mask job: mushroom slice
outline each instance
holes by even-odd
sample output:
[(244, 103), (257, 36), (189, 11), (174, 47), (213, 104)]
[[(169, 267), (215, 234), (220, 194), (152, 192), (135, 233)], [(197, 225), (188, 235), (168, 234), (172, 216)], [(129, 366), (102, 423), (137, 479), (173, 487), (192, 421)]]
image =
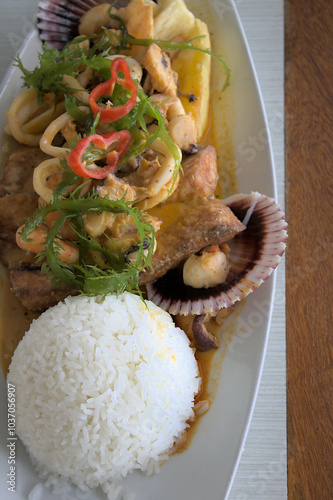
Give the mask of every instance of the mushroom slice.
[(224, 204), (229, 207), (234, 214), (247, 228), (243, 231), (238, 233), (227, 242), (230, 248), (229, 259), (229, 272), (224, 282), (216, 286), (208, 288), (195, 288), (184, 285), (182, 271), (183, 261), (175, 266), (162, 277), (147, 285), (148, 298), (157, 305), (174, 315), (179, 314), (187, 315), (192, 314), (198, 315), (207, 313), (216, 314), (220, 309), (230, 307), (236, 302), (243, 299), (262, 284), (269, 277), (280, 261), (285, 250), (287, 237), (287, 225), (283, 212), (275, 200), (259, 193), (235, 195), (225, 200)]
[(205, 324), (208, 315), (204, 314), (194, 316), (192, 327), (193, 336), (198, 346), (200, 351), (207, 351), (213, 349), (218, 349), (218, 344), (215, 335), (208, 331)]

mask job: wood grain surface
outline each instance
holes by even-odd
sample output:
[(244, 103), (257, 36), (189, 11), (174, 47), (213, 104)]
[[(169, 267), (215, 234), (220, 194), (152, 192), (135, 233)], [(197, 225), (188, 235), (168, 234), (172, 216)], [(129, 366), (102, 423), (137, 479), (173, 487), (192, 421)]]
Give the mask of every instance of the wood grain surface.
[[(277, 284), (273, 315), (264, 370), (252, 422), (233, 487), (229, 497), (232, 500), (281, 500), (287, 499), (286, 486), (285, 371), (285, 319), (284, 258), (277, 269)], [(283, 0), (234, 0), (241, 18), (259, 79), (269, 123), (275, 162), (279, 204), (284, 205), (284, 143), (283, 86), (284, 67), (283, 60)], [(15, 0), (15, 15), (13, 15), (13, 0), (1, 0), (0, 35), (0, 79), (2, 79), (8, 66), (35, 22), (38, 0)], [(230, 0), (223, 0), (228, 7)]]
[(332, 408), (333, 404), (332, 294), (333, 264), (332, 214), (333, 102), (332, 84), (333, 80), (332, 38), (333, 26), (332, 2), (325, 0), (285, 0), (285, 102), (286, 130), (286, 204), (290, 238), (288, 243), (286, 287), (287, 299), (287, 393), (288, 433), (288, 491), (290, 500), (324, 500), (333, 498), (332, 464), (333, 448)]

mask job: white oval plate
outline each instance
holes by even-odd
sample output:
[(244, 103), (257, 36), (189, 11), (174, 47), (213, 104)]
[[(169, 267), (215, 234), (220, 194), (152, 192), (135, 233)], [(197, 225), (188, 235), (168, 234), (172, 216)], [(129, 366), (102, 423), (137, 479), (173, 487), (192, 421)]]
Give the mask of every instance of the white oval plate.
[[(235, 332), (224, 359), (215, 400), (209, 411), (203, 418), (190, 446), (185, 452), (173, 456), (162, 466), (159, 475), (147, 477), (139, 473), (133, 473), (124, 480), (119, 498), (126, 492), (135, 492), (135, 500), (198, 500), (204, 498), (211, 500), (221, 500), (227, 498), (237, 469), (252, 415), (261, 377), (269, 331), (275, 287), (275, 272), (270, 279), (248, 298), (245, 306), (236, 322)], [(233, 0), (211, 0), (203, 5), (199, 0), (190, 0), (189, 4), (192, 11), (208, 23), (215, 41), (214, 50), (225, 55), (232, 72), (232, 82), (235, 105), (235, 117), (231, 117), (235, 123), (233, 139), (237, 168), (239, 190), (246, 193), (257, 191), (276, 198), (276, 187), (272, 154), (266, 118), (262, 99), (255, 71), (241, 24)], [(26, 499), (39, 480), (21, 443), (16, 441), (16, 500)], [(0, 486), (2, 500), (13, 499), (13, 494), (8, 491), (7, 476), (9, 472), (7, 438), (7, 414), (5, 404), (1, 404), (1, 411)], [(6, 74), (0, 97), (0, 131), (5, 123), (4, 115), (9, 104), (21, 88), (21, 76), (18, 68), (12, 68)], [(40, 486), (41, 490), (35, 496), (44, 500), (94, 500), (107, 498), (100, 490), (83, 493), (76, 489), (58, 496), (51, 495), (46, 489)], [(37, 51), (41, 49), (37, 33), (33, 31), (21, 49), (21, 57), (25, 67), (32, 68), (37, 64)], [(5, 383), (1, 377), (1, 401), (5, 401)]]

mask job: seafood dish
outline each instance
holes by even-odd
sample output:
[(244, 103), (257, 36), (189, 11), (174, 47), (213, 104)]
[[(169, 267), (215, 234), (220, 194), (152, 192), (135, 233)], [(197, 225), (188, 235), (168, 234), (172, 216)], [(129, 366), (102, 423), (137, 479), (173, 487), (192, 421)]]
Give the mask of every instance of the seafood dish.
[[(0, 258), (8, 273), (11, 291), (33, 323), (23, 339), (17, 338), (1, 356), (5, 373), (9, 367), (8, 383), (25, 388), (17, 392), (21, 406), (19, 434), (42, 478), (56, 491), (67, 480), (83, 489), (100, 485), (110, 498), (116, 498), (115, 482), (137, 468), (152, 474), (187, 438), (187, 428), (208, 411), (210, 404), (207, 389), (210, 371), (201, 369), (207, 356), (219, 350), (223, 341), (219, 332), (227, 320), (237, 312), (237, 305), (267, 280), (282, 258), (287, 242), (287, 224), (282, 210), (273, 198), (259, 192), (239, 193), (234, 182), (223, 186), (223, 167), (211, 120), (211, 66), (218, 66), (222, 93), (229, 87), (232, 75), (224, 59), (212, 51), (208, 26), (189, 10), (183, 0), (130, 0), (110, 4), (93, 0), (69, 2), (40, 0), (37, 24), (41, 40), (46, 43), (33, 70), (26, 69), (18, 55), (14, 64), (21, 70), (25, 88), (8, 107), (5, 131), (13, 146), (0, 182)], [(99, 317), (104, 324), (119, 323), (112, 335), (123, 343), (111, 348), (125, 354), (125, 342), (143, 344), (138, 332), (152, 321), (145, 331), (156, 353), (146, 360), (146, 352), (137, 355), (146, 365), (153, 364), (148, 376), (152, 387), (152, 401), (146, 395), (147, 379), (139, 390), (143, 401), (148, 401), (141, 421), (133, 419), (139, 433), (117, 428), (117, 418), (130, 422), (137, 410), (122, 416), (99, 409), (102, 400), (108, 408), (125, 393), (124, 377), (137, 387), (142, 368), (129, 374), (129, 366), (138, 365), (135, 352), (115, 362), (124, 369), (106, 391), (107, 370), (113, 371), (112, 356), (104, 358), (106, 373), (96, 376), (107, 335), (100, 326), (101, 338), (94, 336), (94, 318)], [(147, 428), (157, 428), (149, 422), (159, 404), (166, 408), (174, 404), (168, 385), (158, 379), (163, 369), (150, 360), (169, 348), (171, 359), (182, 359), (189, 367), (190, 381), (185, 380), (180, 365), (172, 365), (164, 379), (172, 378), (181, 391), (174, 414), (183, 416), (159, 438), (163, 444), (156, 448), (148, 441), (143, 456), (135, 444)], [(86, 394), (95, 412), (92, 423), (69, 429), (49, 427), (50, 413), (58, 414), (50, 396), (53, 385), (57, 400), (59, 384), (63, 387), (58, 407), (79, 421), (84, 401), (62, 405), (74, 376), (74, 394)], [(69, 454), (66, 464), (50, 450), (46, 438), (37, 449), (29, 440), (24, 417), (26, 413), (37, 415), (46, 435), (60, 435), (52, 442), (55, 450), (63, 452), (70, 434), (77, 436), (67, 445), (86, 458), (72, 468), (76, 456)], [(111, 444), (122, 431), (118, 454), (98, 444), (99, 429), (107, 424)], [(67, 348), (75, 358), (71, 369), (55, 338), (61, 337), (63, 346), (78, 337), (78, 343)], [(52, 379), (42, 408), (41, 381), (59, 368), (59, 376)], [(79, 308), (86, 313), (90, 338), (81, 337), (86, 331), (79, 319)], [(82, 371), (83, 383), (73, 368), (79, 371), (96, 356), (93, 372)], [(124, 319), (134, 317), (128, 331), (122, 331), (116, 312)], [(90, 377), (96, 387), (103, 382), (93, 399), (85, 384)], [(159, 343), (168, 330), (172, 347)], [(43, 352), (55, 352), (48, 359), (39, 357), (37, 344)], [(157, 415), (159, 419), (171, 420), (171, 414)], [(38, 374), (38, 364), (46, 365), (43, 374)], [(46, 336), (46, 323), (55, 327)], [(182, 347), (172, 339), (178, 333)], [(27, 390), (31, 397), (28, 403), (23, 395)], [(90, 352), (92, 341), (98, 347)]]

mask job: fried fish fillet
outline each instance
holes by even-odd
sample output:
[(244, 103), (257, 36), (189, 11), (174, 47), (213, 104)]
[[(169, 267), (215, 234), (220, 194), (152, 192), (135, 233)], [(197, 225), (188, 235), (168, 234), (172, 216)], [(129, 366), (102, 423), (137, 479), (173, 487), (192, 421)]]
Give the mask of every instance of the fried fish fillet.
[(34, 193), (32, 180), (33, 176), (33, 169), (48, 157), (46, 154), (41, 151), (39, 147), (31, 147), (19, 144), (13, 153), (11, 154), (8, 162), (0, 182), (0, 196), (9, 195), (20, 193)]
[(68, 286), (64, 285), (55, 290), (52, 287), (51, 280), (47, 279), (45, 275), (41, 273), (40, 269), (36, 267), (22, 267), (10, 270), (10, 281), (11, 279), (12, 290), (25, 307), (32, 311), (41, 312), (63, 300), (69, 295), (77, 294), (77, 291)]
[(34, 193), (26, 193), (22, 192), (22, 193), (7, 195), (1, 198), (0, 199), (0, 241), (5, 240), (15, 242), (15, 237), (17, 229), (25, 222), (26, 218), (32, 215), (37, 208), (37, 195)]
[(180, 174), (177, 188), (167, 201), (176, 202), (188, 201), (198, 197), (203, 197), (208, 198), (213, 196), (218, 182), (218, 177), (216, 151), (214, 147), (208, 145), (206, 146), (200, 146), (197, 153), (184, 158), (182, 162), (182, 166), (183, 174)]
[(228, 241), (245, 228), (229, 208), (224, 205), (220, 200), (214, 199), (197, 198), (186, 204), (186, 211), (172, 224), (157, 232), (156, 237), (157, 247), (152, 259), (152, 269), (148, 269), (142, 272), (140, 276), (140, 285), (144, 285), (162, 276), (170, 269), (175, 267), (191, 255), (196, 253), (205, 247), (214, 244), (220, 244)]

